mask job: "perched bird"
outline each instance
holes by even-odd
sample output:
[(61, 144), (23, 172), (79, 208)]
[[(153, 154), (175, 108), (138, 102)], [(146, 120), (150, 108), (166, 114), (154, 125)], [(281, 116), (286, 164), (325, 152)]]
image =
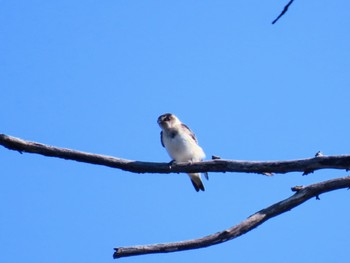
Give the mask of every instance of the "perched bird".
[[(169, 113), (167, 113), (160, 116), (157, 121), (162, 130), (161, 133), (161, 143), (163, 147), (165, 147), (173, 162), (194, 162), (201, 161), (205, 157), (205, 153), (199, 145), (194, 133), (174, 115)], [(194, 187), (197, 192), (200, 190), (204, 191), (205, 189), (201, 179), (201, 173), (188, 173), (189, 176)], [(208, 175), (206, 172), (205, 175), (206, 179), (208, 179)]]

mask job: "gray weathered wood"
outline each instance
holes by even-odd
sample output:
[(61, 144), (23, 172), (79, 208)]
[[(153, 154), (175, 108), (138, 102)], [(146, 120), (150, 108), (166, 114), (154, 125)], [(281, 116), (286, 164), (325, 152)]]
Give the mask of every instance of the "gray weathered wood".
[(178, 242), (158, 244), (123, 247), (119, 247), (115, 248), (114, 258), (133, 256), (154, 253), (164, 253), (180, 251), (207, 247), (231, 240), (244, 234), (260, 225), (266, 221), (278, 215), (291, 210), (292, 209), (313, 197), (317, 198), (320, 194), (339, 189), (350, 187), (350, 176), (339, 178), (326, 181), (314, 184), (304, 187), (299, 186), (298, 190), (295, 194), (288, 198), (259, 211), (237, 225), (223, 231), (197, 239)]
[(321, 169), (350, 169), (350, 155), (328, 156), (321, 156), (312, 158), (286, 161), (246, 161), (218, 159), (193, 163), (173, 163), (170, 167), (169, 163), (164, 163), (146, 162), (117, 158), (109, 156), (95, 154), (68, 149), (51, 146), (35, 142), (28, 141), (0, 133), (0, 145), (15, 151), (39, 154), (50, 157), (54, 157), (110, 167), (136, 173), (158, 173), (201, 172), (239, 172), (264, 174), (273, 173), (302, 172), (306, 174)]
[[(142, 162), (83, 152), (62, 148), (55, 147), (35, 142), (32, 142), (9, 136), (4, 134), (0, 134), (0, 145), (15, 151), (40, 154), (46, 156), (54, 157), (116, 168), (135, 173), (168, 173), (191, 172), (235, 172), (258, 173), (268, 175), (272, 173), (302, 172), (305, 174), (321, 169), (343, 169), (348, 170), (350, 167), (350, 155), (329, 156), (325, 156), (318, 154), (313, 158), (285, 161), (263, 161), (265, 162), (251, 161), (223, 160), (217, 157), (210, 161), (206, 161), (194, 163), (180, 163), (176, 164), (147, 162)], [(258, 226), (267, 220), (273, 217), (290, 210), (313, 197), (317, 198), (321, 194), (330, 191), (343, 188), (350, 187), (350, 177), (344, 177), (322, 182), (304, 187), (298, 186), (291, 189), (297, 192), (289, 198), (275, 204), (256, 213), (237, 225), (225, 230), (202, 238), (191, 240), (171, 243), (124, 247), (115, 248), (114, 258), (124, 257), (152, 253), (164, 253), (206, 247), (230, 240), (244, 234)]]

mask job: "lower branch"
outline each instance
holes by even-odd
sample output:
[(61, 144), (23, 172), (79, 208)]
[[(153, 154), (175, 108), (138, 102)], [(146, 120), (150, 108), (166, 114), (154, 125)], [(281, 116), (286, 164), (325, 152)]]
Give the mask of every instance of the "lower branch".
[(155, 253), (164, 253), (180, 251), (207, 247), (210, 246), (231, 240), (248, 232), (260, 225), (271, 218), (288, 211), (308, 200), (314, 197), (318, 198), (319, 194), (343, 188), (350, 188), (350, 176), (347, 177), (339, 178), (318, 183), (303, 187), (298, 187), (293, 189), (296, 193), (292, 196), (271, 206), (257, 212), (239, 224), (228, 229), (202, 238), (192, 240), (170, 243), (147, 245), (124, 247), (119, 247), (115, 248), (114, 258), (118, 258), (132, 256)]

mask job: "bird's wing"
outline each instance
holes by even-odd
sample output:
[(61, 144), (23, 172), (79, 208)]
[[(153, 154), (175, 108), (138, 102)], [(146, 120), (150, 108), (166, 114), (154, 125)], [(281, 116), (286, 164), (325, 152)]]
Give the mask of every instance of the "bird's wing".
[(190, 138), (191, 136), (193, 140), (198, 144), (198, 143), (197, 139), (195, 135), (192, 131), (187, 125), (183, 124), (181, 124), (183, 128), (190, 136)]
[(165, 147), (163, 140), (163, 131), (161, 131), (160, 134), (161, 145), (164, 147)]

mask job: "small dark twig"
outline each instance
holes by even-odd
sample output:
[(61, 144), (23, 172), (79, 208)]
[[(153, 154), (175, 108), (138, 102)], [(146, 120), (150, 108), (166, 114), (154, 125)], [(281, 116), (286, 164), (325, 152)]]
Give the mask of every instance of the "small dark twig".
[(302, 175), (304, 176), (309, 174), (314, 173), (314, 170), (313, 170), (308, 169), (304, 171)]
[(289, 2), (284, 8), (280, 14), (272, 23), (273, 24), (274, 24), (287, 12), (289, 7), (293, 2), (295, 0), (290, 0)]
[(315, 155), (315, 157), (320, 157), (325, 155), (320, 151), (318, 151)]

